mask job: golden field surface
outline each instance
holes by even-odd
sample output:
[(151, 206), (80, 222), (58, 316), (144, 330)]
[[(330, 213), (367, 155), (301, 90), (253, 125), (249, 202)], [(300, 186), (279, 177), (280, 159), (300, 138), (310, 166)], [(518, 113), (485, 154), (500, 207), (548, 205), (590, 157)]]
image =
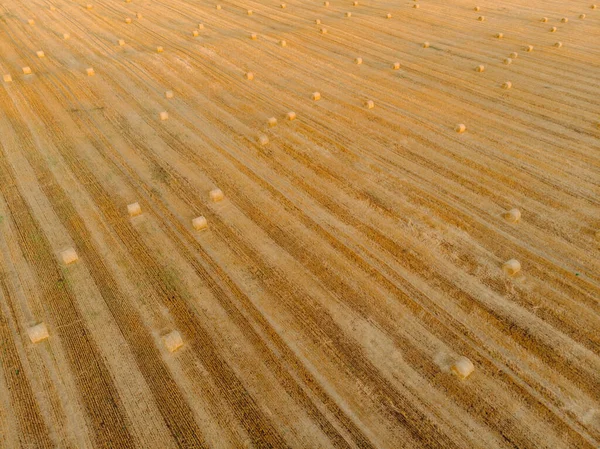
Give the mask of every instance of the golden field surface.
[(388, 1), (217, 0), (2, 0), (0, 14), (0, 448), (453, 448), (596, 448), (600, 446), (600, 12), (589, 0), (454, 0)]

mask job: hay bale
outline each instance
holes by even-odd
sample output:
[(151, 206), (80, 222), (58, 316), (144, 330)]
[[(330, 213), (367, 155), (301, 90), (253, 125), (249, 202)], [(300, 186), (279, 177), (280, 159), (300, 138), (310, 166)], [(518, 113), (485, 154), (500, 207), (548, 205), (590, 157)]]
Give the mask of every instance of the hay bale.
[(169, 90), (165, 92), (165, 97), (168, 99), (170, 99), (174, 97), (174, 94), (172, 90)]
[(565, 17), (564, 16), (561, 20), (562, 23), (568, 23), (568, 21), (569, 19)]
[(34, 19), (28, 19), (28, 24), (30, 25), (34, 25), (35, 23)]
[(358, 6), (359, 2), (357, 1), (353, 1), (353, 6)]
[(503, 83), (502, 86), (503, 89), (507, 89), (507, 90), (512, 88), (512, 83), (509, 81), (507, 81)]
[(457, 133), (464, 133), (466, 130), (466, 125), (464, 124), (457, 124), (454, 129)]
[(534, 48), (532, 45), (528, 45), (526, 48), (527, 53), (528, 52), (532, 52)]
[(8, 83), (11, 82), (12, 82), (12, 76), (9, 74), (5, 74), (3, 77), (4, 82)]
[(479, 10), (480, 12), (480, 7), (479, 6), (475, 6), (474, 9), (474, 11), (478, 12)]
[(512, 276), (518, 273), (521, 269), (521, 265), (519, 261), (515, 259), (510, 259), (503, 264), (502, 267), (503, 270), (507, 275)]
[(424, 42), (423, 44), (423, 48), (428, 48), (430, 47), (430, 43), (428, 42)]
[(454, 363), (451, 368), (452, 372), (461, 379), (466, 379), (470, 375), (471, 375), (474, 370), (474, 366), (472, 362), (467, 358), (463, 356), (458, 358)]
[(373, 109), (375, 105), (373, 100), (366, 100), (364, 104), (367, 109)]
[(192, 36), (194, 37), (198, 37), (199, 35), (199, 31), (197, 30), (193, 30), (192, 32)]
[(318, 92), (313, 92), (311, 96), (312, 100), (315, 101), (319, 101), (321, 98), (321, 94)]
[(212, 201), (215, 202), (219, 202), (223, 200), (224, 198), (224, 193), (219, 189), (212, 189), (209, 194)]
[(68, 33), (64, 33), (63, 35), (63, 39), (66, 40), (70, 39), (70, 34)]
[(42, 322), (30, 328), (27, 331), (29, 337), (32, 343), (37, 343), (46, 339), (50, 336), (47, 328), (44, 322)]
[(142, 214), (142, 210), (141, 207), (138, 202), (136, 202), (127, 205), (127, 210), (130, 217), (134, 217)]
[(50, 11), (54, 12), (55, 10), (56, 12), (56, 7), (54, 6), (50, 6)]
[(595, 4), (593, 4), (589, 7), (592, 9), (597, 9), (597, 5)]
[(87, 68), (86, 70), (87, 76), (94, 76), (95, 74), (95, 72), (93, 68)]
[(37, 54), (38, 58), (43, 58), (45, 57), (45, 53), (44, 52), (40, 50), (41, 51), (36, 51), (36, 56)]
[(519, 209), (515, 208), (512, 209), (507, 211), (503, 214), (503, 216), (507, 221), (515, 223), (519, 221), (521, 217), (521, 213)]
[(503, 62), (506, 65), (510, 65), (512, 63), (512, 59), (510, 58), (505, 58)]
[(557, 31), (557, 27), (552, 27), (550, 30), (550, 32), (556, 32)]
[(247, 10), (247, 15), (249, 16), (253, 15), (253, 11), (251, 10)]
[(217, 10), (221, 10), (222, 8), (220, 4), (217, 4), (216, 7)]
[(478, 72), (480, 72), (480, 73), (485, 71), (485, 66), (483, 65), (479, 65), (474, 69)]
[(321, 24), (321, 20), (320, 19), (316, 19), (315, 22), (317, 24)]
[(486, 20), (485, 16), (480, 16), (477, 18), (479, 19), (477, 20), (482, 22)]
[(284, 3), (280, 4), (280, 7), (283, 9), (287, 8), (286, 7), (286, 5), (287, 4)]
[(200, 23), (198, 25), (198, 29), (204, 29), (204, 24)]
[(548, 22), (548, 18), (547, 17), (543, 17), (541, 20), (542, 23), (546, 23)]
[(387, 19), (391, 19), (392, 18), (392, 14), (391, 13), (387, 13), (386, 16)]
[(118, 45), (120, 46), (124, 46), (125, 45), (125, 41), (123, 39), (119, 39), (118, 41)]
[(414, 9), (418, 9), (419, 8), (419, 4), (414, 4), (413, 7)]
[(345, 17), (351, 17), (352, 13), (350, 12), (346, 12), (345, 15)]
[(327, 34), (327, 29), (325, 28), (321, 28), (320, 30), (321, 34)]
[(161, 121), (165, 121), (168, 120), (169, 117), (168, 112), (164, 111), (161, 111), (159, 115)]
[(168, 334), (163, 337), (163, 342), (168, 351), (172, 353), (179, 349), (183, 345), (183, 341), (181, 336), (178, 331), (174, 330)]
[(126, 24), (130, 24), (132, 23), (132, 19), (128, 17), (126, 19), (125, 17), (125, 22)]
[(194, 229), (198, 231), (206, 229), (208, 225), (207, 222), (206, 218), (204, 216), (200, 216), (195, 218), (192, 220), (192, 225)]
[(89, 10), (93, 9), (93, 5), (91, 4), (87, 4), (86, 7), (87, 10)]
[(78, 260), (78, 256), (74, 248), (69, 248), (61, 252), (61, 258), (64, 264), (67, 265), (71, 264), (77, 261)]
[(328, 7), (329, 5), (329, 1), (324, 1), (323, 3), (325, 7)]
[(563, 46), (562, 42), (559, 41), (555, 43), (554, 46), (558, 48), (561, 48)]
[(363, 61), (361, 57), (358, 57), (354, 59), (355, 64), (360, 65), (364, 62)]
[(254, 78), (253, 72), (246, 72), (245, 75), (246, 79), (251, 80), (255, 79)]
[(395, 70), (399, 70), (401, 66), (400, 62), (394, 62), (392, 65), (392, 69)]
[(262, 134), (258, 137), (258, 142), (261, 146), (265, 146), (269, 143), (269, 139), (266, 135)]
[(513, 59), (516, 59), (518, 57), (518, 53), (517, 52), (514, 52), (510, 53), (509, 57)]
[(286, 114), (286, 118), (288, 121), (292, 121), (296, 119), (296, 113), (292, 111), (291, 111)]
[(160, 53), (164, 52), (164, 50), (162, 46), (157, 46), (156, 51), (158, 52), (156, 53)]
[(251, 39), (253, 40), (257, 40), (258, 37), (256, 33), (252, 33), (250, 36)]
[(501, 39), (503, 38), (503, 33), (497, 33), (495, 36), (496, 38)]
[(277, 124), (277, 119), (274, 117), (272, 117), (267, 120), (267, 122), (269, 127), (275, 127)]
[(279, 45), (283, 47), (286, 47), (287, 46), (287, 42), (285, 40), (281, 40), (280, 42), (279, 40)]
[(581, 19), (585, 19), (586, 18), (586, 14), (582, 14), (578, 17)]
[(22, 70), (25, 75), (28, 75), (32, 73), (32, 71), (30, 67), (26, 66), (27, 67), (23, 67)]

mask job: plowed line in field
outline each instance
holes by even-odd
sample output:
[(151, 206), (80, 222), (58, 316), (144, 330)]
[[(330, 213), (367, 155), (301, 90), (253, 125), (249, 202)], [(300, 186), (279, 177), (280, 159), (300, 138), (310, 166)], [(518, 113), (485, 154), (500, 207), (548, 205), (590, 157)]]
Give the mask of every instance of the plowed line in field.
[[(256, 208), (248, 209), (252, 201), (246, 200), (245, 204), (239, 204), (249, 215), (255, 223), (261, 223), (262, 227), (264, 223), (268, 223), (271, 221), (263, 214), (259, 216)], [(178, 195), (186, 201), (195, 210), (201, 210), (201, 206), (194, 200), (190, 200), (198, 197), (201, 193), (189, 190), (189, 186), (187, 191), (183, 191)], [(132, 135), (130, 130), (122, 125), (125, 121), (123, 117), (120, 118), (116, 117), (110, 121), (116, 126), (121, 126), (123, 136), (128, 136)], [(158, 161), (146, 153), (145, 158), (150, 158), (151, 163), (158, 164), (165, 169), (173, 177), (172, 181), (178, 179), (177, 173), (170, 169), (165, 164)], [(216, 232), (220, 232), (227, 225), (214, 216), (205, 211), (204, 213), (209, 218), (210, 222), (216, 221)], [(178, 145), (177, 149), (184, 154), (187, 159), (195, 160), (189, 150), (185, 150), (185, 145)], [(226, 187), (229, 185), (225, 175), (215, 177), (216, 184)], [(211, 165), (208, 160), (196, 161), (197, 166), (202, 167), (206, 170)], [(142, 144), (133, 137), (129, 137), (132, 148), (137, 148)], [(317, 267), (310, 270), (318, 277), (318, 273), (328, 272), (321, 267)], [(289, 251), (289, 245), (285, 246), (285, 242), (294, 239), (284, 239), (274, 238), (279, 244), (283, 244)], [(322, 280), (329, 285), (336, 285), (336, 281), (331, 278)], [(293, 250), (290, 254), (300, 260), (306, 259)], [(265, 231), (272, 237), (277, 234), (273, 229), (265, 228)], [(233, 235), (223, 235), (223, 239), (230, 242), (234, 239)], [(259, 256), (255, 253), (251, 253), (250, 259), (256, 261)], [(171, 136), (170, 142), (176, 141), (176, 136)], [(348, 298), (348, 292), (344, 291), (342, 296)], [(232, 199), (239, 203), (239, 196)], [(214, 173), (218, 172), (216, 166)], [(231, 192), (233, 188), (226, 190)], [(374, 311), (370, 310), (375, 315), (377, 315)], [(273, 268), (268, 268), (272, 272)], [(179, 180), (180, 185), (183, 182)], [(364, 307), (364, 303), (360, 306)]]
[[(94, 281), (111, 312), (112, 316), (133, 353), (141, 372), (154, 396), (154, 400), (174, 438), (181, 447), (206, 447), (201, 431), (194, 420), (192, 412), (183, 398), (163, 361), (152, 337), (142, 322), (140, 316), (121, 291), (93, 245), (93, 240), (83, 221), (76, 211), (65, 192), (58, 184), (42, 158), (37, 152), (24, 145), (24, 154), (35, 173), (39, 185), (52, 205), (63, 225), (75, 243), (77, 252), (85, 261)], [(28, 103), (38, 111), (39, 118), (45, 122), (47, 129), (53, 132), (58, 141), (67, 142), (60, 128), (47, 116), (41, 114), (37, 97), (30, 92), (23, 90), (29, 96)], [(12, 120), (12, 125), (23, 140), (28, 132)], [(18, 116), (17, 111), (10, 111), (14, 117)], [(69, 322), (69, 326), (82, 324)], [(4, 111), (8, 110), (5, 102)]]
[[(83, 324), (76, 326), (59, 329), (57, 333), (63, 345), (80, 394), (81, 399), (88, 412), (87, 418), (94, 431), (94, 437), (99, 447), (114, 448), (124, 448), (133, 447), (133, 440), (127, 429), (127, 423), (122, 410), (123, 406), (117, 394), (109, 373), (93, 340), (88, 336), (89, 330)], [(20, 191), (14, 174), (8, 165), (2, 148), (0, 156), (0, 176), (4, 181), (0, 183), (0, 190), (8, 206), (15, 224), (20, 246), (26, 259), (36, 273), (42, 290), (41, 294), (51, 319), (51, 323), (59, 326), (82, 319), (76, 299), (68, 286), (60, 282), (63, 276), (47, 239)]]
[[(194, 316), (194, 312), (187, 305), (178, 288), (154, 259), (124, 215), (124, 211), (118, 211), (107, 192), (102, 189), (89, 169), (71, 153), (74, 149), (58, 148), (74, 176), (86, 189), (106, 218), (108, 223), (113, 223), (115, 231), (134, 259), (142, 266), (150, 284), (176, 319), (179, 329), (185, 335), (190, 337), (197, 354), (201, 354), (201, 360), (213, 377), (222, 394), (226, 399), (240, 421), (255, 441), (276, 447), (283, 445), (283, 441), (266, 417), (259, 410), (255, 402), (232, 371), (220, 357), (207, 332)], [(42, 103), (37, 102), (37, 109), (39, 116), (45, 116), (47, 121), (51, 124), (51, 114)], [(84, 129), (90, 126), (83, 122)], [(36, 97), (32, 94), (31, 101)]]
[(4, 274), (0, 273), (0, 285), (1, 291), (0, 300), (5, 303), (0, 309), (0, 362), (10, 393), (11, 404), (14, 409), (19, 425), (19, 438), (22, 445), (38, 448), (54, 448), (55, 444), (51, 439), (47, 425), (42, 416), (30, 383), (23, 366), (19, 352), (13, 339), (9, 318), (6, 314), (6, 309), (10, 307), (12, 299), (4, 278)]
[[(335, 404), (331, 403), (330, 399), (326, 397), (326, 401), (329, 402), (329, 406), (333, 408), (335, 413), (342, 416), (342, 421), (345, 422), (345, 426), (350, 429), (356, 441), (358, 441), (361, 447), (368, 447), (368, 443), (364, 438), (359, 430), (350, 422), (343, 415), (339, 410), (335, 411)], [(338, 434), (328, 423), (328, 422), (321, 419), (316, 420), (324, 430), (336, 444), (337, 447), (344, 447), (345, 444)], [(318, 410), (314, 407), (310, 401), (304, 398), (303, 403), (309, 410), (311, 415), (314, 417), (318, 417)], [(285, 381), (281, 383), (286, 386), (290, 382), (290, 377), (284, 377)], [(302, 391), (298, 388), (295, 388), (294, 392), (298, 393)], [(276, 359), (271, 356), (272, 360)], [(237, 325), (240, 325), (239, 321)]]
[[(197, 196), (197, 193), (190, 193), (185, 195), (185, 197), (189, 198), (193, 198)], [(117, 125), (115, 124), (119, 123), (123, 123), (123, 120), (116, 119), (112, 121), (114, 122), (116, 127)], [(202, 164), (198, 163), (198, 166), (205, 166), (207, 162), (205, 161), (204, 160)], [(223, 180), (218, 180), (217, 184), (222, 185)], [(124, 133), (131, 132), (125, 128), (123, 129)], [(258, 223), (262, 222), (260, 220), (256, 220), (257, 224)], [(185, 154), (187, 155), (185, 156), (189, 158), (189, 154)], [(157, 161), (153, 161), (154, 164)]]

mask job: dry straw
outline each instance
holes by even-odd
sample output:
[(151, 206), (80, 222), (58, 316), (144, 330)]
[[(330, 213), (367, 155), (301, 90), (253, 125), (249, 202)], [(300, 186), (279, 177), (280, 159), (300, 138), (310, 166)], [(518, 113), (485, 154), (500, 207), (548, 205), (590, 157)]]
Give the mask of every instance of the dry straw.
[(172, 353), (179, 349), (183, 345), (183, 341), (181, 336), (179, 332), (174, 330), (168, 334), (163, 337), (163, 342), (168, 351)]
[(515, 223), (519, 221), (521, 217), (521, 213), (519, 209), (515, 208), (512, 209), (507, 211), (503, 214), (505, 220)]
[(474, 370), (474, 366), (472, 362), (468, 358), (464, 357), (459, 357), (455, 362), (452, 367), (452, 372), (456, 375), (461, 379), (466, 379), (470, 375), (471, 375)]
[(140, 204), (137, 202), (127, 205), (127, 210), (130, 217), (134, 217), (139, 215), (142, 214), (142, 210)]
[(219, 202), (223, 200), (224, 198), (224, 193), (219, 189), (214, 189), (210, 191), (209, 195), (212, 201), (215, 202)]
[(198, 231), (206, 229), (208, 225), (207, 222), (206, 218), (204, 216), (200, 216), (195, 218), (192, 220), (192, 225), (194, 229)]
[(510, 259), (503, 264), (502, 267), (503, 270), (507, 275), (512, 276), (518, 273), (521, 269), (521, 265), (519, 261), (515, 259)]
[(77, 261), (78, 260), (78, 256), (74, 248), (69, 248), (61, 252), (61, 258), (64, 264), (67, 265), (71, 264)]
[(49, 333), (45, 324), (43, 322), (31, 327), (27, 331), (28, 335), (32, 343), (37, 343), (46, 339), (49, 337)]

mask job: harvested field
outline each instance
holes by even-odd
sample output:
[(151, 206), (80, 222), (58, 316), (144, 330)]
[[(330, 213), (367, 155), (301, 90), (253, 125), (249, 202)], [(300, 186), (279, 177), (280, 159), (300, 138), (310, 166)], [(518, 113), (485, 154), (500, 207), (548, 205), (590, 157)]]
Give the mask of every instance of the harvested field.
[(193, 0), (4, 0), (0, 5), (0, 431), (0, 448), (501, 448), (596, 448), (600, 446), (600, 12), (590, 1), (345, 0), (200, 2)]

